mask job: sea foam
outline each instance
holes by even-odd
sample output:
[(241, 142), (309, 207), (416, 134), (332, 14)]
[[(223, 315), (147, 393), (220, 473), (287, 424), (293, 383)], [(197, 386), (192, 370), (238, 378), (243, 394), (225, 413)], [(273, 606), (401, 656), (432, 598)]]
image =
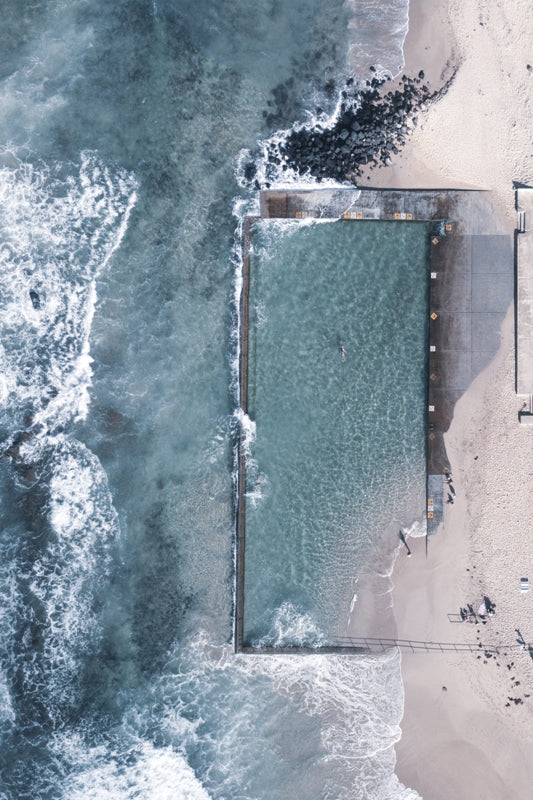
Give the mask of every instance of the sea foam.
[[(167, 664), (164, 674), (153, 687), (153, 706), (165, 705), (164, 735), (182, 741), (183, 715), (193, 727), (191, 746), (203, 764), (216, 763), (219, 769), (202, 781), (215, 800), (239, 795), (243, 785), (250, 786), (248, 796), (254, 797), (252, 774), (275, 769), (277, 776), (275, 797), (286, 796), (291, 790), (317, 792), (316, 780), (320, 782), (320, 796), (334, 800), (416, 800), (417, 794), (404, 788), (393, 773), (395, 762), (394, 745), (400, 737), (400, 721), (403, 711), (403, 692), (400, 673), (400, 653), (394, 650), (379, 656), (307, 655), (234, 655), (228, 646), (214, 647), (207, 635), (200, 632), (186, 647), (176, 647)], [(269, 751), (271, 726), (285, 726), (288, 738), (298, 733), (300, 741), (287, 742), (287, 753)], [(209, 714), (195, 698), (195, 686), (202, 686), (205, 697), (210, 699)], [(318, 729), (319, 739), (312, 754), (306, 748), (306, 737)]]
[(46, 545), (30, 567), (28, 578), (30, 591), (41, 605), (42, 652), (38, 659), (27, 664), (26, 679), (28, 691), (32, 691), (41, 680), (45, 680), (48, 711), (52, 717), (61, 716), (64, 709), (78, 701), (82, 676), (79, 659), (97, 651), (103, 631), (95, 608), (102, 602), (110, 572), (112, 547), (118, 538), (119, 524), (107, 483), (107, 478), (97, 457), (78, 441), (62, 438), (55, 446), (48, 459), (49, 483), (49, 498), (47, 514), (51, 529)]
[[(90, 332), (97, 298), (96, 281), (123, 238), (136, 197), (136, 180), (130, 173), (106, 166), (95, 152), (83, 152), (78, 173), (63, 164), (26, 163), (0, 168), (0, 230), (5, 241), (0, 253), (5, 289), (0, 300), (0, 367), (3, 401), (0, 413), (4, 443), (17, 442), (10, 452), (16, 465), (24, 465), (22, 484), (17, 470), (12, 474), (16, 487), (29, 494), (25, 506), (39, 534), (26, 550), (31, 556), (20, 557), (16, 585), (3, 573), (1, 582), (15, 605), (4, 652), (11, 653), (11, 667), (17, 666), (26, 698), (34, 698), (56, 723), (78, 703), (83, 681), (82, 660), (98, 649), (102, 634), (97, 608), (108, 581), (112, 549), (118, 537), (119, 525), (105, 474), (97, 457), (68, 430), (87, 414), (91, 379)], [(6, 542), (12, 550), (16, 543)]]
[(146, 800), (210, 800), (210, 796), (187, 763), (184, 756), (169, 746), (156, 747), (127, 728), (120, 732), (121, 738), (116, 750), (103, 745), (87, 747), (81, 736), (57, 736), (55, 742), (55, 748), (68, 771), (67, 776), (63, 779), (61, 797), (65, 800), (85, 800), (89, 796), (95, 800), (133, 800), (141, 796)]
[(96, 153), (84, 152), (78, 174), (65, 174), (65, 165), (19, 163), (15, 169), (4, 167), (0, 169), (0, 232), (4, 242), (0, 255), (4, 289), (0, 303), (0, 373), (4, 399), (1, 420), (17, 420), (21, 428), (26, 421), (23, 416), (30, 414), (35, 432), (53, 430), (85, 417), (87, 413), (91, 372), (89, 338), (96, 300), (96, 280), (121, 242), (136, 198), (136, 178), (124, 171), (111, 169), (103, 164)]

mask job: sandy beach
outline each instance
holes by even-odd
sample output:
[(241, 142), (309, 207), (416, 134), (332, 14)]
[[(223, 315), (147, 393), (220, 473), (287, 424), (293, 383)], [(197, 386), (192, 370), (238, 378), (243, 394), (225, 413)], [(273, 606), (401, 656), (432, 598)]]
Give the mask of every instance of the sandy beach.
[[(531, 796), (530, 764), (533, 759), (533, 661), (527, 646), (533, 642), (533, 590), (522, 594), (519, 579), (527, 576), (533, 584), (530, 498), (533, 494), (533, 427), (520, 425), (517, 418), (524, 399), (515, 395), (514, 309), (511, 305), (501, 331), (501, 347), (491, 364), (477, 377), (455, 407), (453, 421), (445, 438), (456, 494), (455, 504), (446, 506), (444, 523), (435, 537), (409, 541), (414, 556), (408, 560), (402, 547), (394, 569), (394, 604), (399, 637), (428, 641), (474, 643), (477, 653), (402, 654), (402, 668), (405, 690), (405, 708), (401, 740), (397, 746), (397, 772), (403, 784), (417, 790), (426, 800), (500, 800)], [(533, 84), (533, 7), (528, 0), (449, 0), (445, 2), (413, 0), (410, 10), (410, 29), (405, 44), (406, 74), (415, 74), (422, 69), (434, 90), (458, 68), (448, 92), (421, 116), (408, 144), (392, 167), (373, 172), (369, 184), (417, 188), (475, 188), (488, 190), (512, 237), (516, 223), (513, 182), (533, 183), (530, 100)], [(496, 606), (494, 617), (457, 624), (450, 616), (469, 603), (477, 610), (485, 596)], [(491, 644), (501, 647), (497, 656), (486, 650)]]
[[(457, 498), (452, 506), (448, 506), (441, 531), (427, 543), (422, 539), (409, 541), (414, 556), (407, 560), (401, 552), (394, 571), (394, 601), (400, 637), (439, 642), (460, 642), (500, 646), (500, 655), (488, 655), (483, 647), (471, 654), (402, 654), (402, 667), (406, 699), (401, 741), (397, 747), (398, 762), (397, 771), (402, 782), (418, 790), (426, 800), (445, 798), (515, 798), (528, 796), (531, 779), (529, 765), (533, 756), (533, 664), (529, 652), (518, 647), (519, 630), (528, 645), (533, 637), (531, 626), (533, 596), (520, 592), (520, 581), (531, 563), (528, 499), (533, 487), (533, 470), (525, 465), (533, 444), (533, 431), (518, 425), (518, 400), (514, 392), (514, 316), (511, 308), (503, 327), (502, 347), (493, 362), (474, 382), (458, 404), (446, 441)], [(486, 595), (496, 605), (495, 615), (484, 623), (458, 623), (450, 621), (460, 608), (472, 603), (476, 611)]]

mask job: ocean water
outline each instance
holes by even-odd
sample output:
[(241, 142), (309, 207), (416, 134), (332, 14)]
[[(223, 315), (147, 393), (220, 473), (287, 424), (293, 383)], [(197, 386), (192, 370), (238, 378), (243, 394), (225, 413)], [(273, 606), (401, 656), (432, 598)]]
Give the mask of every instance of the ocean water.
[[(373, 658), (233, 656), (232, 639), (234, 588), (234, 447), (241, 419), (236, 408), (238, 237), (242, 213), (255, 207), (256, 197), (242, 179), (243, 153), (260, 151), (259, 143), (296, 123), (335, 112), (338, 88), (349, 74), (368, 78), (370, 65), (394, 74), (401, 66), (407, 2), (396, 0), (223, 1), (147, 0), (21, 0), (3, 4), (0, 38), (0, 265), (0, 433), (3, 455), (0, 474), (0, 799), (5, 800), (151, 800), (274, 800), (289, 797), (312, 799), (409, 800), (417, 795), (400, 785), (393, 772), (403, 700), (398, 653)], [(302, 625), (298, 612), (286, 625)]]

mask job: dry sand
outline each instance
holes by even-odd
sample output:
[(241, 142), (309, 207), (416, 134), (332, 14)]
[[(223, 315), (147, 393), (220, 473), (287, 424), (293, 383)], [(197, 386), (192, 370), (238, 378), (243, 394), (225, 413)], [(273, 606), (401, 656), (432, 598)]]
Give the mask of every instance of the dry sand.
[[(402, 547), (394, 571), (394, 600), (399, 637), (439, 642), (467, 642), (502, 645), (500, 656), (487, 658), (483, 647), (471, 654), (403, 654), (402, 663), (406, 698), (401, 740), (397, 747), (397, 772), (403, 783), (419, 791), (426, 800), (508, 800), (533, 796), (531, 768), (533, 761), (533, 661), (528, 651), (517, 647), (518, 629), (526, 643), (533, 643), (533, 523), (530, 509), (533, 496), (533, 429), (517, 423), (522, 401), (514, 392), (514, 312), (511, 306), (502, 330), (502, 345), (493, 362), (479, 375), (456, 406), (453, 421), (445, 440), (457, 495), (455, 504), (446, 508), (444, 523), (436, 537), (426, 540), (410, 540), (413, 557), (408, 560)], [(489, 190), (512, 236), (515, 225), (513, 182), (533, 183), (533, 130), (530, 104), (533, 88), (533, 4), (529, 0), (411, 0), (411, 24), (405, 47), (406, 73), (413, 75), (423, 68), (434, 89), (451, 74), (454, 64), (459, 67), (449, 92), (421, 116), (408, 146), (393, 167), (372, 173), (369, 185), (482, 188)], [(447, 618), (469, 602), (477, 608), (486, 594), (496, 606), (496, 615), (484, 624), (454, 623)], [(529, 594), (520, 593), (520, 578), (528, 576), (532, 584)]]
[(533, 4), (528, 0), (410, 0), (410, 27), (404, 46), (406, 74), (414, 75), (423, 68), (426, 81), (433, 90), (438, 90), (457, 68), (453, 84), (445, 96), (422, 114), (410, 140), (392, 167), (379, 169), (363, 177), (369, 185), (411, 188), (430, 188), (441, 187), (486, 189), (494, 192), (494, 199), (512, 232), (515, 222), (512, 182), (533, 183), (533, 136), (531, 128), (533, 93)]
[[(533, 90), (533, 6), (529, 0), (449, 0), (447, 11), (453, 42), (450, 56), (459, 66), (453, 85), (444, 99), (432, 107), (413, 139), (413, 145), (419, 157), (441, 176), (441, 181), (466, 184), (491, 190), (510, 224), (514, 227), (514, 206), (511, 188), (513, 181), (530, 182), (533, 178), (533, 171), (530, 98)], [(425, 27), (420, 34), (429, 41), (439, 34), (437, 30)]]

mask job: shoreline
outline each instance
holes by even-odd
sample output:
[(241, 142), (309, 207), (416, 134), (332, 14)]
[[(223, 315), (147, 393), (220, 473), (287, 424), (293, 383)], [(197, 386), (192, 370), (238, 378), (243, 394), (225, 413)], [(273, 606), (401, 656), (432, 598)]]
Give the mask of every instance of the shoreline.
[[(456, 45), (447, 12), (449, 0), (430, 0), (430, 4), (421, 0), (409, 0), (409, 27), (404, 43), (404, 66), (402, 71), (392, 82), (390, 89), (401, 88), (401, 78), (403, 74), (410, 76), (418, 75), (420, 70), (424, 70), (424, 80), (432, 91), (438, 91), (445, 81), (449, 79), (459, 60), (456, 54)], [(418, 152), (417, 143), (419, 128), (423, 124), (422, 113), (418, 121), (418, 126), (411, 131), (411, 135), (391, 166), (380, 166), (376, 169), (364, 169), (359, 184), (382, 187), (395, 188), (429, 189), (444, 188), (472, 189), (481, 187), (465, 181), (449, 181), (438, 169), (438, 163), (433, 165)], [(438, 36), (433, 35), (436, 29)]]
[[(393, 567), (393, 604), (399, 638), (503, 645), (499, 657), (477, 654), (401, 654), (405, 699), (401, 738), (396, 747), (398, 776), (402, 783), (420, 793), (424, 800), (518, 799), (530, 793), (529, 761), (533, 758), (533, 656), (517, 647), (517, 629), (528, 644), (533, 638), (528, 626), (533, 610), (533, 596), (520, 593), (520, 577), (528, 573), (530, 547), (528, 495), (533, 495), (533, 469), (528, 467), (533, 441), (533, 432), (518, 424), (521, 401), (514, 392), (514, 307), (512, 303), (501, 329), (500, 349), (489, 364), (472, 382), (456, 404), (445, 442), (457, 494), (455, 503), (445, 508), (444, 522), (435, 536), (427, 539), (408, 539), (414, 557), (407, 559), (401, 544)], [(405, 73), (411, 75), (423, 69), (432, 89), (458, 64), (457, 74), (448, 92), (428, 109), (393, 165), (364, 174), (365, 185), (411, 188), (466, 188), (487, 190), (511, 237), (515, 228), (513, 181), (533, 181), (533, 160), (530, 150), (528, 95), (533, 87), (533, 72), (526, 63), (533, 27), (533, 11), (525, 0), (498, 0), (488, 9), (480, 9), (477, 0), (438, 0), (430, 6), (422, 0), (410, 0), (410, 27), (404, 45)], [(468, 602), (476, 603), (486, 596), (496, 605), (496, 616), (477, 623), (452, 624), (448, 617)]]
[[(531, 449), (533, 432), (523, 430), (514, 413), (519, 402), (514, 393), (513, 314), (512, 306), (503, 325), (503, 343), (495, 359), (475, 380), (457, 404), (455, 415), (446, 439), (458, 499), (446, 509), (444, 525), (428, 544), (427, 558), (423, 542), (408, 540), (414, 557), (408, 560), (399, 555), (393, 573), (393, 601), (400, 639), (409, 637), (437, 641), (455, 641), (502, 645), (499, 657), (488, 657), (482, 648), (479, 654), (401, 654), (405, 698), (402, 737), (396, 747), (398, 777), (406, 785), (417, 790), (427, 800), (465, 800), (482, 795), (486, 800), (527, 797), (530, 784), (529, 763), (533, 755), (533, 694), (533, 665), (529, 652), (517, 648), (517, 627), (528, 641), (528, 620), (531, 616), (532, 597), (520, 594), (519, 572), (528, 566), (529, 533), (514, 537), (517, 552), (510, 560), (506, 558), (507, 547), (498, 555), (489, 550), (487, 540), (494, 532), (492, 508), (488, 511), (485, 525), (475, 526), (485, 502), (483, 481), (497, 483), (511, 465), (511, 483), (521, 436)], [(496, 615), (484, 624), (455, 624), (447, 617), (468, 602), (480, 602), (486, 594), (496, 606)], [(512, 434), (515, 439), (512, 458), (499, 466)], [(500, 510), (504, 520), (512, 504), (512, 496)], [(505, 391), (499, 399), (494, 396), (503, 385)], [(495, 444), (498, 426), (503, 429)], [(518, 704), (508, 698), (520, 699)]]

